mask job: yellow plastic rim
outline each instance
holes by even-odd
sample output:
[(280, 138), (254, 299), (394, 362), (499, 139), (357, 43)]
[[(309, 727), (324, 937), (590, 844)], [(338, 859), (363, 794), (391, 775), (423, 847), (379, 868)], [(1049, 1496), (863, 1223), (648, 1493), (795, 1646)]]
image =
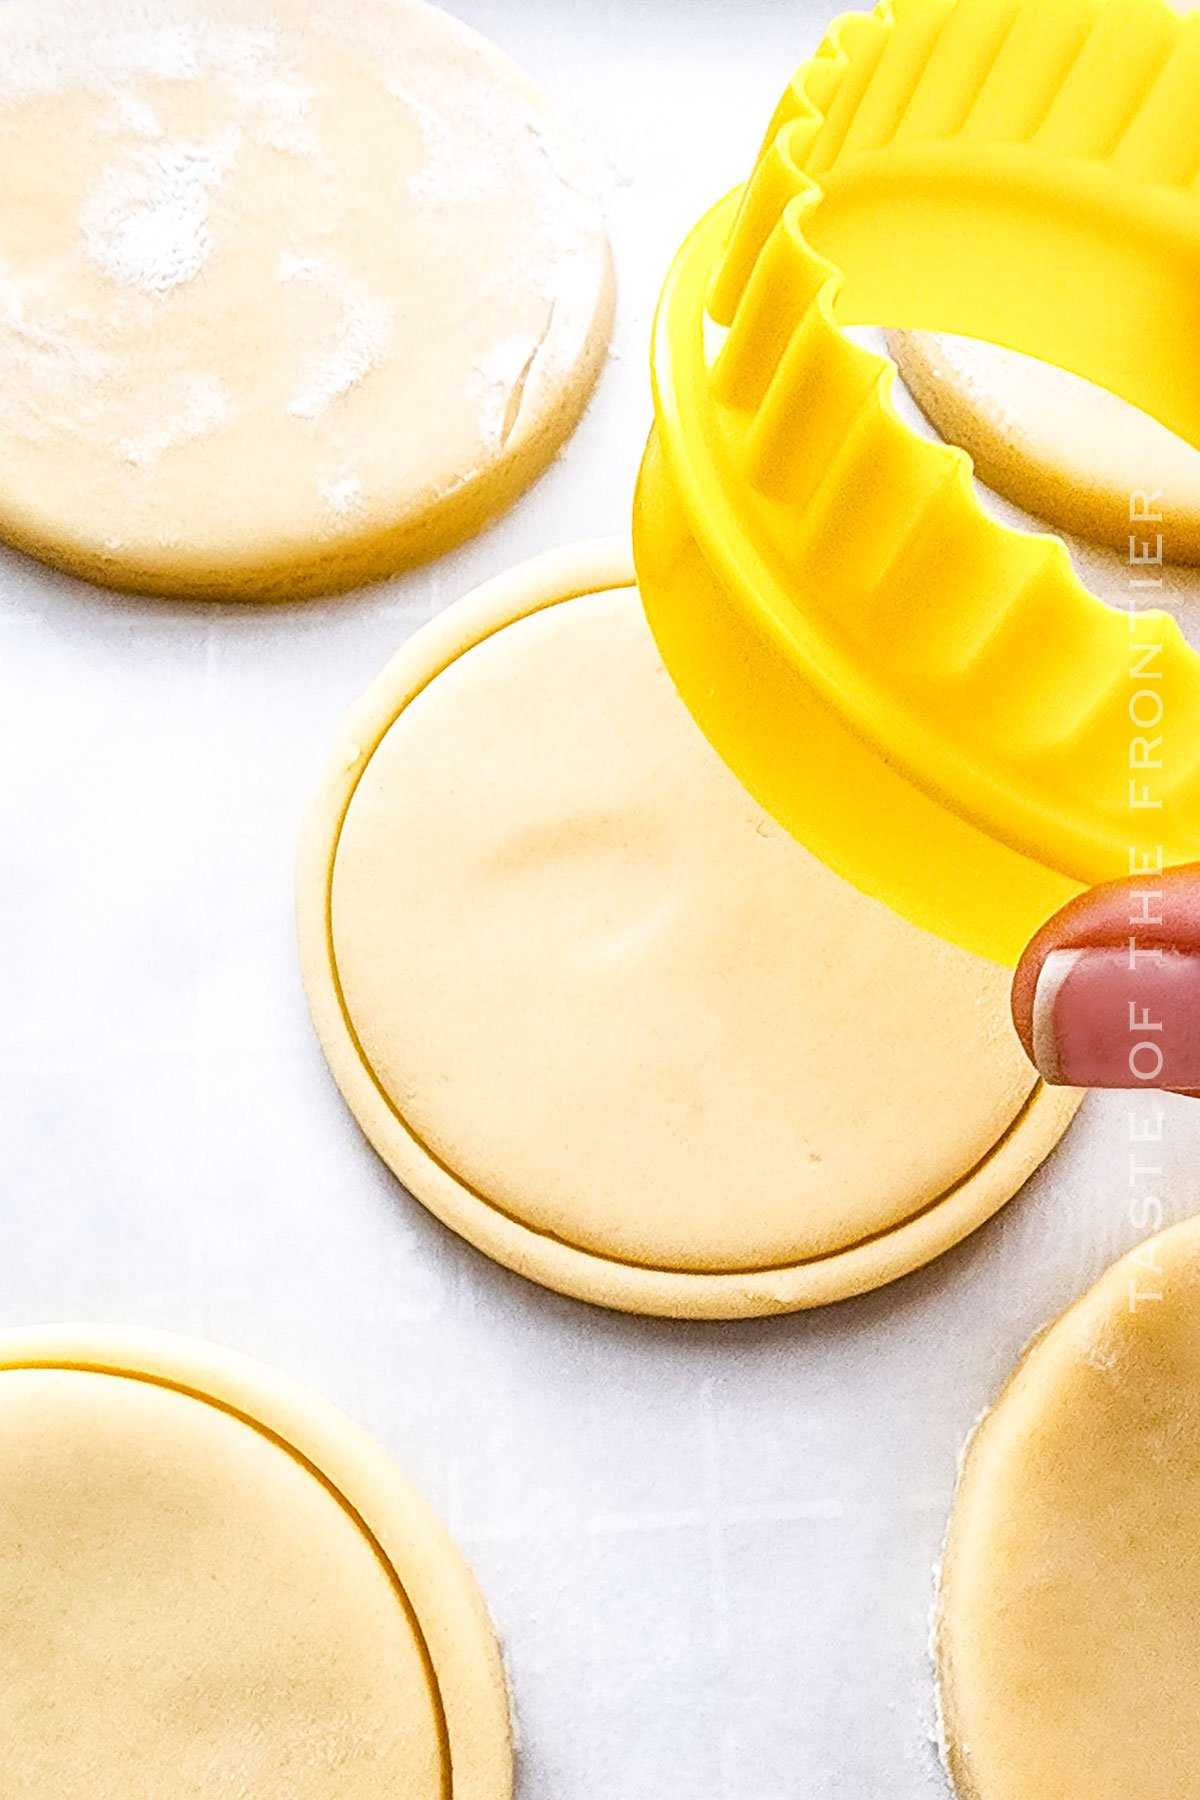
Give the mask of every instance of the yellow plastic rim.
[(1011, 1199), (1060, 1139), (1080, 1104), (1077, 1092), (1038, 1086), (994, 1149), (946, 1193), (891, 1230), (830, 1255), (787, 1265), (725, 1273), (683, 1271), (602, 1256), (529, 1226), (467, 1183), (428, 1150), (379, 1083), (358, 1041), (342, 995), (331, 923), (332, 881), (342, 825), (359, 781), (381, 741), (404, 708), (459, 657), (504, 628), (537, 611), (583, 596), (635, 585), (627, 544), (592, 543), (540, 557), (485, 585), (430, 624), (400, 652), (353, 710), (306, 823), (298, 866), (298, 924), (302, 971), (317, 1034), (337, 1084), (370, 1144), (412, 1195), (460, 1236), (500, 1264), (560, 1293), (612, 1309), (661, 1316), (719, 1320), (812, 1308), (877, 1288), (924, 1265), (969, 1235)]
[(0, 1334), (0, 1372), (35, 1369), (76, 1371), (122, 1377), (157, 1385), (220, 1410), (268, 1438), (297, 1462), (339, 1503), (387, 1571), (422, 1652), (442, 1754), (442, 1792), (447, 1800), (510, 1800), (513, 1784), (513, 1756), (507, 1690), (499, 1649), (482, 1599), (459, 1552), (427, 1505), (375, 1443), (330, 1405), (268, 1367), (206, 1343), (164, 1333), (69, 1325), (15, 1330)]
[[(899, 0), (871, 15), (846, 15), (793, 81), (747, 188), (715, 208), (684, 245), (663, 293), (654, 345), (656, 422), (638, 490), (634, 548), (646, 608), (670, 671), (703, 729), (761, 804), (835, 869), (924, 927), (1009, 964), (1044, 918), (1084, 885), (1129, 873), (1132, 855), (1175, 864), (1200, 857), (1200, 661), (1161, 612), (1120, 617), (1081, 586), (1060, 540), (1008, 530), (981, 511), (965, 453), (921, 439), (901, 422), (890, 401), (895, 365), (850, 341), (844, 326), (872, 322), (994, 339), (1115, 389), (1193, 442), (1200, 442), (1200, 341), (1192, 326), (1200, 273), (1200, 14), (1183, 21), (1157, 0)], [(1154, 549), (1158, 525), (1132, 524), (1137, 554)]]

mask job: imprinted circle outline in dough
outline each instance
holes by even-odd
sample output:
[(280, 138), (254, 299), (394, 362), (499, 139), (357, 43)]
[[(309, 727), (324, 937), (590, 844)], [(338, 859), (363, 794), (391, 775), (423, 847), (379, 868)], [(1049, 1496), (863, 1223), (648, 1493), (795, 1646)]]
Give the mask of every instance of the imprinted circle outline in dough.
[(732, 1272), (683, 1271), (594, 1253), (526, 1223), (456, 1175), (414, 1132), (379, 1083), (360, 1044), (340, 987), (332, 922), (332, 879), (342, 827), (361, 776), (399, 713), (458, 658), (519, 619), (573, 599), (636, 586), (631, 551), (624, 539), (588, 541), (534, 558), (480, 587), (434, 620), (396, 654), (351, 711), (327, 776), (306, 817), (298, 862), (297, 919), (303, 977), (318, 1038), (342, 1095), (369, 1142), (405, 1188), (448, 1227), (495, 1261), (560, 1294), (618, 1310), (679, 1318), (732, 1319), (812, 1308), (867, 1292), (918, 1269), (966, 1238), (1009, 1201), (1060, 1140), (1081, 1102), (1079, 1093), (1035, 1083), (1027, 1100), (991, 1151), (953, 1185), (900, 1223), (823, 1257)]
[(163, 1332), (71, 1325), (0, 1332), (0, 1373), (41, 1370), (98, 1374), (157, 1386), (224, 1413), (273, 1444), (321, 1485), (367, 1542), (401, 1606), (422, 1663), (439, 1751), (440, 1800), (512, 1800), (513, 1754), (507, 1684), (492, 1625), (474, 1579), (458, 1549), (426, 1501), (378, 1445), (322, 1397), (265, 1364), (202, 1341)]

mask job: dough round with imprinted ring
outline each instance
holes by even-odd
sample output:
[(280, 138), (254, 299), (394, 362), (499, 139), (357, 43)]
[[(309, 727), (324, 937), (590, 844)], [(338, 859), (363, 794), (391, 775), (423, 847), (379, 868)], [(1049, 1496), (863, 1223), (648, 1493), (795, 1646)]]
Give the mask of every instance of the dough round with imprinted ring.
[(970, 452), (979, 478), (1006, 499), (1058, 529), (1113, 548), (1128, 560), (1132, 538), (1140, 556), (1153, 555), (1160, 532), (1167, 563), (1200, 564), (1200, 451), (1118, 397), (1060, 369), (987, 343), (939, 333), (892, 331), (887, 345), (913, 398), (943, 439)]
[(969, 1447), (954, 1508), (941, 1584), (937, 1644), (949, 1766), (963, 1800), (1193, 1800), (1200, 1761), (1200, 1562), (1195, 1529), (1200, 1510), (1200, 1222), (1192, 1220), (1128, 1255), (1035, 1343)]
[(203, 597), (290, 598), (352, 586), (442, 549), (479, 528), (542, 472), (579, 417), (605, 355), (614, 302), (611, 261), (592, 167), (541, 93), (500, 52), (424, 0), (12, 0), (0, 13), (0, 537), (71, 572), (121, 588)]
[(1009, 1025), (1005, 973), (916, 930), (831, 874), (757, 808), (701, 735), (664, 672), (622, 553), (590, 550), (537, 562), (448, 613), (400, 655), (362, 703), (312, 818), (302, 862), (300, 910), (305, 978), (326, 1053), (366, 1133), (413, 1192), (489, 1253), (568, 1293), (641, 1310), (731, 1314), (813, 1303), (886, 1279), (937, 1252), (1006, 1200), (1065, 1128), (1076, 1100), (1042, 1091)]
[(68, 1330), (0, 1337), (0, 1711), (5, 1791), (26, 1800), (341, 1800), (510, 1800), (511, 1755), (503, 1677), (483, 1607), (455, 1551), (423, 1504), (381, 1454), (338, 1414), (270, 1372), (208, 1347), (156, 1336)]

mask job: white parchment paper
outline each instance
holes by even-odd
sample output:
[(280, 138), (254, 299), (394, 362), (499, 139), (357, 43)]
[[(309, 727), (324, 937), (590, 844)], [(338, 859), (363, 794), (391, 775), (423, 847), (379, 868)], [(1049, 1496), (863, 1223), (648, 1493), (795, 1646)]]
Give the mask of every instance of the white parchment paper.
[[(674, 245), (705, 206), (744, 175), (789, 68), (813, 46), (833, 6), (789, 0), (458, 0), (455, 10), (505, 45), (550, 86), (608, 164), (622, 300), (616, 350), (588, 419), (543, 483), (487, 535), (444, 561), (359, 596), (267, 611), (116, 599), (0, 554), (0, 1325), (68, 1319), (136, 1322), (204, 1334), (270, 1360), (323, 1390), (382, 1440), (440, 1508), (474, 1563), (508, 1653), (522, 1734), (520, 1800), (943, 1800), (926, 1645), (931, 1583), (962, 1440), (1031, 1334), (1139, 1236), (1130, 1220), (1127, 1113), (1148, 1100), (1090, 1099), (1067, 1143), (1008, 1210), (960, 1250), (890, 1290), (818, 1315), (727, 1327), (675, 1326), (605, 1315), (546, 1294), (485, 1262), (409, 1201), (363, 1143), (327, 1075), (307, 1022), (294, 951), (290, 888), (297, 825), (344, 710), (407, 635), (477, 581), (555, 543), (626, 529), (634, 474), (649, 418), (647, 347), (652, 305)], [(1167, 1100), (1161, 1196), (1168, 1220), (1200, 1210), (1200, 1107)]]

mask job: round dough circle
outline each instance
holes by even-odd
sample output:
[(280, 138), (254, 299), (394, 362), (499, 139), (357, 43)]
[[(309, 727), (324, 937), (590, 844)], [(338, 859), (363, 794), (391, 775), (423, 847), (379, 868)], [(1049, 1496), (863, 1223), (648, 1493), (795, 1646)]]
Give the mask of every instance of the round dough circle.
[(7, 1789), (27, 1800), (171, 1800), (377, 1800), (383, 1793), (433, 1800), (510, 1800), (512, 1760), (504, 1681), (491, 1629), (470, 1576), (441, 1527), (380, 1451), (330, 1408), (266, 1370), (206, 1346), (155, 1336), (76, 1329), (0, 1337), (0, 1717)]
[(174, 595), (284, 599), (346, 588), (449, 546), (513, 500), (546, 466), (580, 415), (605, 355), (613, 308), (611, 259), (591, 167), (536, 88), (498, 51), (423, 0), (12, 0), (0, 10), (0, 537), (65, 569), (111, 586)]
[(937, 1638), (947, 1757), (962, 1800), (1192, 1800), (1200, 1754), (1199, 1560), (1194, 1525), (1200, 1504), (1200, 1222), (1192, 1220), (1126, 1257), (1034, 1343), (969, 1447), (954, 1508), (942, 1577)]
[[(1179, 564), (1200, 564), (1200, 451), (1125, 401), (1067, 372), (988, 343), (938, 333), (893, 331), (888, 334), (888, 349), (914, 399), (942, 437), (970, 453), (979, 478), (1005, 498), (1057, 528), (1129, 555), (1130, 539), (1153, 540), (1161, 529), (1166, 560)], [(1162, 524), (1131, 521), (1131, 497), (1137, 492), (1162, 497), (1147, 509), (1162, 513)]]
[(301, 859), (300, 922), (305, 980), (322, 1045), (351, 1108), (378, 1151), (417, 1197), (491, 1256), (560, 1291), (629, 1310), (720, 1317), (813, 1305), (879, 1284), (946, 1249), (1007, 1200), (1066, 1128), (1078, 1098), (1039, 1087), (1009, 1025), (1005, 974), (911, 927), (831, 874), (757, 808), (699, 733), (664, 672), (642, 613), (626, 548), (594, 547), (536, 561), (452, 609), (402, 651), (356, 709), (310, 819)]

